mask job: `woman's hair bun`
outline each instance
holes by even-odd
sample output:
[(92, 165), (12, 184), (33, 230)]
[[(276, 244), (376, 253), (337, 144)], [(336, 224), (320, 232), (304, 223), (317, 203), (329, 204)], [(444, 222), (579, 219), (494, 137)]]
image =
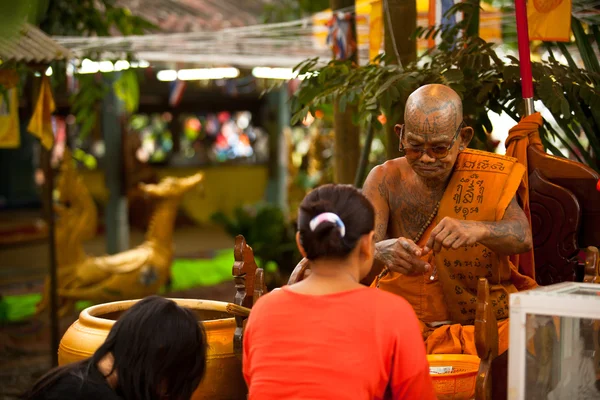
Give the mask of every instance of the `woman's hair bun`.
[(354, 249), (361, 236), (372, 231), (374, 226), (374, 210), (370, 202), (357, 189), (350, 185), (337, 185), (329, 184), (317, 188), (308, 194), (301, 203), (298, 218), (298, 227), (300, 234), (300, 239), (308, 259), (314, 260), (321, 257), (344, 258)]

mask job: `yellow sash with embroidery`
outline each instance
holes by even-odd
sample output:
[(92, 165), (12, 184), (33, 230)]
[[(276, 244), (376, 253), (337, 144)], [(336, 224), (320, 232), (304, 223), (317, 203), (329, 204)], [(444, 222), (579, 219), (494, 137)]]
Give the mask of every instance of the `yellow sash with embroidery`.
[[(498, 221), (503, 218), (505, 210), (516, 193), (526, 168), (514, 158), (471, 149), (461, 152), (456, 162), (454, 171), (440, 203), (440, 207), (434, 225), (438, 224), (444, 217), (473, 221)], [(469, 246), (464, 246), (458, 249), (443, 249), (434, 256), (448, 311), (452, 322), (467, 325), (473, 324), (475, 319), (477, 282), (480, 277), (486, 277), (490, 284), (491, 301), (498, 320), (508, 318), (508, 294), (518, 291), (511, 281), (511, 266), (508, 256), (499, 256), (480, 243)]]

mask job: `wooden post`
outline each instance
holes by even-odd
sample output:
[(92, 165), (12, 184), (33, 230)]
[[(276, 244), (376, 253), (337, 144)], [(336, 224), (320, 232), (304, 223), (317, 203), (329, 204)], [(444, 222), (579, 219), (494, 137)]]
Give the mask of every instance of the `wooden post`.
[(361, 154), (358, 168), (355, 177), (354, 186), (361, 189), (365, 179), (366, 170), (374, 136), (374, 130), (373, 123), (369, 123), (367, 127), (367, 133)]
[(49, 273), (50, 279), (50, 306), (51, 362), (53, 367), (58, 365), (58, 352), (60, 337), (60, 327), (58, 315), (57, 273), (57, 268), (55, 234), (55, 223), (53, 203), (54, 174), (51, 166), (52, 149), (48, 150), (41, 146), (42, 150), (43, 166), (46, 190), (44, 192), (45, 195), (43, 200), (46, 205), (48, 230), (49, 263), (50, 269)]
[[(51, 163), (53, 147), (47, 150), (40, 142), (40, 162), (44, 177), (44, 184), (42, 188), (42, 202), (43, 214), (47, 221), (48, 231), (49, 282), (50, 288), (49, 292), (50, 318), (50, 349), (51, 365), (54, 367), (58, 365), (58, 352), (60, 337), (60, 327), (58, 314), (57, 271), (54, 207), (53, 202), (54, 176)], [(41, 79), (33, 78), (31, 96), (31, 115), (35, 109), (40, 91)], [(48, 66), (48, 65), (29, 64), (32, 71), (37, 72), (43, 76)]]
[[(404, 66), (416, 60), (417, 56), (416, 45), (416, 40), (410, 39), (416, 28), (417, 13), (415, 0), (384, 0), (384, 5), (383, 9), (384, 29), (385, 37), (384, 41), (385, 53), (394, 64), (400, 63)], [(394, 125), (398, 123), (403, 123), (403, 110), (390, 110), (392, 115), (386, 115), (387, 121), (385, 126), (386, 138), (386, 154), (388, 159), (400, 157), (398, 138), (394, 130)]]
[[(360, 155), (359, 127), (352, 122), (353, 117), (357, 112), (357, 107), (352, 105), (347, 105), (344, 111), (340, 110), (337, 100), (334, 104), (335, 157), (334, 159), (335, 171), (335, 179), (336, 183), (341, 183), (350, 184), (354, 183)], [(355, 6), (355, 0), (330, 0), (330, 5), (333, 12), (340, 9)], [(358, 61), (358, 49), (350, 59), (357, 64)], [(355, 19), (353, 19), (352, 26), (352, 30), (356, 33)]]
[(129, 249), (128, 199), (125, 190), (125, 185), (123, 161), (123, 132), (121, 124), (121, 116), (123, 112), (123, 104), (117, 97), (112, 86), (118, 75), (114, 73), (104, 77), (106, 84), (110, 87), (109, 92), (104, 99), (102, 107), (102, 128), (106, 151), (105, 159), (110, 161), (105, 164), (105, 179), (109, 195), (105, 216), (107, 249), (107, 254), (115, 254)]
[(267, 186), (267, 200), (271, 203), (277, 205), (287, 216), (288, 210), (287, 188), (288, 184), (288, 140), (285, 133), (286, 129), (290, 124), (290, 113), (288, 103), (287, 105), (288, 94), (286, 86), (273, 91), (267, 95), (268, 114), (265, 118), (268, 122), (267, 130), (269, 134), (269, 174)]

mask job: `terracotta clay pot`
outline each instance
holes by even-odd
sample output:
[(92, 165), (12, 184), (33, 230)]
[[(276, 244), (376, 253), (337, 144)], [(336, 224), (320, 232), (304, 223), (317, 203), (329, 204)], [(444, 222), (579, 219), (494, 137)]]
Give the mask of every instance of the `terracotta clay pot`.
[[(209, 399), (246, 399), (247, 389), (243, 378), (241, 360), (234, 354), (233, 345), (233, 337), (236, 326), (234, 318), (226, 311), (227, 303), (215, 301), (187, 299), (171, 299), (178, 304), (192, 310), (203, 325), (206, 331), (208, 345), (207, 356), (207, 366), (204, 378), (192, 397), (192, 400)], [(129, 300), (97, 305), (86, 309), (81, 312), (78, 320), (71, 325), (64, 335), (60, 343), (58, 357), (60, 366), (90, 357), (104, 341), (113, 325), (122, 313), (134, 305), (139, 300)]]

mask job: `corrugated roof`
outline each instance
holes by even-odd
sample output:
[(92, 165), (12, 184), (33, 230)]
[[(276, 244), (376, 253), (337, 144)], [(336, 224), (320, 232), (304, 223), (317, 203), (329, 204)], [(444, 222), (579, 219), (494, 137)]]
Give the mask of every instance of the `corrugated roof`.
[(71, 52), (56, 42), (36, 27), (26, 23), (21, 28), (20, 36), (15, 40), (10, 40), (0, 37), (0, 60), (3, 62), (15, 61), (16, 62), (39, 63), (50, 63), (51, 61), (67, 59), (72, 57)]
[(265, 5), (274, 3), (279, 0), (119, 0), (118, 4), (128, 8), (134, 15), (142, 17), (160, 27), (163, 32), (175, 33), (222, 30), (222, 29), (259, 24)]

